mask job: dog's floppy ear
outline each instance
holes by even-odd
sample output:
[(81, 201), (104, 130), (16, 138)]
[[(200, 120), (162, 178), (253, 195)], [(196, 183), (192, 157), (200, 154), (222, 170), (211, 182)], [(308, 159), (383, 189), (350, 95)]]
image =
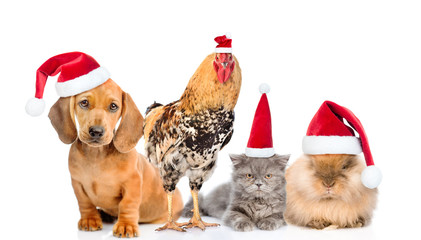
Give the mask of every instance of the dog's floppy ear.
[(128, 93), (123, 92), (123, 104), (120, 124), (114, 137), (113, 141), (114, 145), (118, 151), (124, 153), (129, 151), (135, 147), (137, 143), (143, 135), (143, 125), (144, 119), (134, 102)]
[(49, 117), (53, 126), (57, 132), (61, 141), (66, 144), (71, 144), (76, 140), (77, 136), (77, 130), (74, 121), (74, 112), (73, 114), (74, 108), (74, 100), (71, 100), (75, 97), (64, 97), (66, 98), (60, 97), (57, 101), (51, 108), (49, 113)]

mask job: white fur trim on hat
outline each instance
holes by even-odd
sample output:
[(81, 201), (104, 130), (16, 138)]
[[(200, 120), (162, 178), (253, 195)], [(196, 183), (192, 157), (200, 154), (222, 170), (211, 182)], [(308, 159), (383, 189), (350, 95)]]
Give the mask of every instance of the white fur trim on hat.
[(232, 53), (232, 48), (218, 47), (220, 48), (215, 48), (215, 52), (218, 53)]
[(28, 115), (35, 117), (41, 115), (43, 112), (45, 108), (45, 102), (43, 99), (35, 98), (31, 98), (33, 99), (29, 99), (26, 105), (25, 109)]
[(249, 157), (270, 157), (274, 155), (275, 153), (274, 148), (246, 148), (245, 151), (245, 155)]
[(266, 83), (262, 83), (261, 85), (260, 83), (259, 90), (261, 94), (265, 93), (269, 93), (270, 91), (270, 86), (267, 84)]
[(315, 155), (322, 154), (359, 154), (363, 151), (361, 145), (359, 138), (352, 136), (306, 136), (303, 138), (302, 147), (304, 154), (311, 154)]
[(65, 82), (56, 82), (56, 91), (60, 97), (66, 97), (73, 96), (80, 93), (90, 90), (102, 84), (108, 80), (110, 76), (109, 72), (103, 67), (99, 67), (86, 74)]
[(380, 170), (380, 169), (373, 165), (366, 167), (363, 171), (361, 175), (361, 180), (364, 186), (370, 189), (373, 189), (378, 187), (382, 180), (382, 174)]

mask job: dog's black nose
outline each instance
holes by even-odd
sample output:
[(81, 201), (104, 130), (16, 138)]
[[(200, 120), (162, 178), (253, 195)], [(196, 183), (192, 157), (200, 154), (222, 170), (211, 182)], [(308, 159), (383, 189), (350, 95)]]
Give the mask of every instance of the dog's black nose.
[(89, 133), (91, 137), (95, 139), (100, 138), (103, 136), (104, 132), (104, 128), (100, 126), (93, 126), (89, 128)]

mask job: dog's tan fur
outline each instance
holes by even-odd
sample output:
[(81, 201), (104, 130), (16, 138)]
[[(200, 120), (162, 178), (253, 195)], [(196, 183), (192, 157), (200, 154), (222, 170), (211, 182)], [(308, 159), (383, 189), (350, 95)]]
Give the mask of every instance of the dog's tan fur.
[[(50, 110), (49, 117), (61, 140), (68, 144), (72, 143), (69, 156), (69, 167), (71, 175), (73, 188), (78, 201), (81, 218), (78, 225), (81, 230), (93, 231), (102, 229), (102, 222), (97, 207), (110, 215), (119, 217), (113, 229), (114, 236), (130, 237), (138, 236), (138, 223), (160, 223), (165, 221), (167, 216), (167, 197), (157, 168), (151, 165), (145, 157), (137, 152), (134, 148), (143, 134), (143, 118), (129, 94), (122, 91), (118, 85), (110, 79), (107, 82), (93, 89), (71, 97), (60, 98)], [(180, 193), (177, 189), (173, 197), (175, 218), (180, 216), (183, 205)], [(105, 129), (104, 134), (98, 141), (93, 141), (88, 131), (91, 126), (101, 126)], [(82, 100), (86, 100), (90, 103), (88, 108), (84, 108), (79, 105)], [(114, 113), (109, 108), (112, 102), (119, 107)], [(121, 120), (118, 130), (114, 130), (121, 116)], [(75, 118), (79, 124), (79, 133), (76, 127)]]

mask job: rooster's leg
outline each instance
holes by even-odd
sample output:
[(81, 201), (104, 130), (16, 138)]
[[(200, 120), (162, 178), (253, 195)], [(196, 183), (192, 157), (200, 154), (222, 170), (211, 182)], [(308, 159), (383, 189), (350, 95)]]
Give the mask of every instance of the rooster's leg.
[(220, 226), (219, 224), (213, 223), (207, 223), (202, 220), (199, 211), (198, 194), (198, 190), (191, 190), (191, 192), (193, 200), (194, 207), (193, 212), (193, 216), (190, 220), (184, 227), (186, 228), (190, 228), (197, 227), (201, 229), (201, 230), (205, 230), (206, 227), (213, 227)]
[(181, 227), (185, 224), (178, 223), (173, 221), (173, 215), (172, 202), (173, 192), (169, 192), (168, 194), (167, 192), (168, 204), (168, 218), (167, 223), (163, 226), (155, 230), (157, 231), (161, 231), (167, 229), (171, 229), (182, 232), (185, 232), (185, 230)]

